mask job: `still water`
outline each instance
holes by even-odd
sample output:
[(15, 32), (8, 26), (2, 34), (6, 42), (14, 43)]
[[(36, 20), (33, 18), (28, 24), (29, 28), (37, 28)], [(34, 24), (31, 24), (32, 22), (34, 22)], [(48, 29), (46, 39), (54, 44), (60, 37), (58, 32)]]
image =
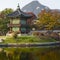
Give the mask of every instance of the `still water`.
[(53, 48), (0, 48), (0, 60), (60, 60), (60, 47), (55, 47)]

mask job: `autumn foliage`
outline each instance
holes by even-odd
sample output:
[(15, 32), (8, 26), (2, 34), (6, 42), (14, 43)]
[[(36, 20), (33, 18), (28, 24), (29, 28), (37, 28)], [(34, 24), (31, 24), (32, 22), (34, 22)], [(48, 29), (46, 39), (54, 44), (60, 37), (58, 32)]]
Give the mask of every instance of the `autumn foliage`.
[(38, 25), (38, 29), (40, 29), (51, 30), (56, 29), (54, 30), (59, 29), (60, 29), (60, 12), (56, 11), (57, 10), (51, 11), (52, 10), (46, 11), (47, 10), (42, 10), (40, 14), (39, 12), (38, 19), (36, 22), (37, 27)]

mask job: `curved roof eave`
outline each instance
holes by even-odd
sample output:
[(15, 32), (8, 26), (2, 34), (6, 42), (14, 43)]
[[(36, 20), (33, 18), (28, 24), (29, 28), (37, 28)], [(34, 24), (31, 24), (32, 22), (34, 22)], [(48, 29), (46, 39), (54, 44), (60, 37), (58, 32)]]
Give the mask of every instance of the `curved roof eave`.
[(12, 13), (8, 14), (7, 17), (16, 17), (20, 16), (27, 17), (32, 17), (32, 15), (30, 14), (28, 14), (24, 12), (19, 9), (18, 9)]

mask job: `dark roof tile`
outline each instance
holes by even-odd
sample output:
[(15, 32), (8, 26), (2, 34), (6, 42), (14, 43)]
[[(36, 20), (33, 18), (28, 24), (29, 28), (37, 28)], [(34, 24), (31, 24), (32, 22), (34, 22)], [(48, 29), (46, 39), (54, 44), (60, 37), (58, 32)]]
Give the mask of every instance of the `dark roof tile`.
[(19, 9), (18, 9), (12, 13), (7, 15), (7, 17), (20, 17), (18, 16), (23, 17), (32, 17), (32, 15), (30, 14), (28, 14), (24, 12)]

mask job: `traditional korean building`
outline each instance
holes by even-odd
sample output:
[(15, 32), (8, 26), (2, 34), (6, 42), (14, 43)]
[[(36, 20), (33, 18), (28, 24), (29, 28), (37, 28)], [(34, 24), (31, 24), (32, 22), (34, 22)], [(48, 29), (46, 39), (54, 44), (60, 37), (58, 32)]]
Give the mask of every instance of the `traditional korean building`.
[(31, 24), (32, 26), (32, 21), (37, 17), (31, 12), (25, 12), (21, 11), (20, 6), (19, 8), (19, 4), (17, 10), (12, 13), (7, 15), (8, 18), (10, 18), (10, 22), (8, 26), (10, 29), (9, 33), (10, 31), (10, 33), (14, 32), (23, 33), (21, 34), (29, 33), (32, 29)]

